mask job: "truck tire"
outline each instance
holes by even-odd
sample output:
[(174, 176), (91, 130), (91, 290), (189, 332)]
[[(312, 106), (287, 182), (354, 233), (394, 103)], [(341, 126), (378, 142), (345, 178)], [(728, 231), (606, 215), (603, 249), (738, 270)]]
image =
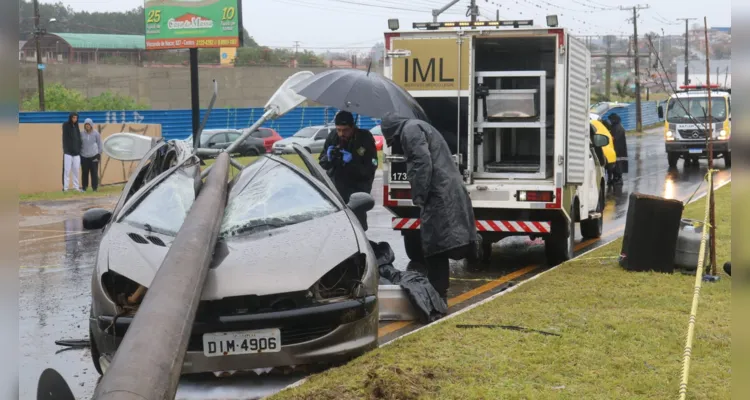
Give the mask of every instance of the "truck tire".
[(669, 152), (668, 155), (668, 164), (670, 168), (673, 168), (677, 166), (677, 163), (679, 159), (680, 158), (679, 153)]
[(731, 152), (725, 152), (723, 155), (724, 160), (725, 168), (731, 168)]
[[(553, 266), (558, 265), (573, 258), (574, 254), (575, 230), (575, 208), (572, 208), (570, 213), (571, 218), (569, 222), (562, 218), (558, 221), (553, 221), (552, 230), (551, 234), (545, 239), (545, 253), (548, 265)], [(566, 230), (565, 224), (569, 225), (568, 229), (569, 233)]]
[(417, 230), (414, 232), (405, 232), (403, 236), (404, 245), (407, 256), (411, 261), (422, 263), (424, 262), (424, 256), (423, 252), (420, 232)]
[(582, 238), (587, 239), (597, 239), (601, 237), (603, 230), (603, 215), (601, 215), (603, 212), (605, 204), (604, 193), (603, 186), (600, 190), (599, 200), (597, 205), (596, 212), (600, 214), (600, 218), (583, 220), (580, 223), (580, 227)]

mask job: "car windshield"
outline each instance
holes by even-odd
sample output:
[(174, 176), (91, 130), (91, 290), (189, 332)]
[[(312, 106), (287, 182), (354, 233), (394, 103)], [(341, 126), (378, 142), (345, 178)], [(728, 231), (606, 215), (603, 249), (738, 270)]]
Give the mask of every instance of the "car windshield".
[(319, 129), (317, 128), (310, 127), (302, 129), (293, 135), (294, 137), (303, 138), (312, 138)]
[(147, 193), (127, 214), (122, 221), (140, 228), (167, 235), (175, 236), (181, 227), (195, 199), (194, 179), (182, 170), (177, 170)]
[[(677, 123), (690, 123), (695, 122), (692, 120), (704, 122), (708, 120), (707, 116), (708, 112), (708, 97), (693, 97), (695, 98), (670, 99), (667, 108), (667, 113), (666, 118), (668, 122)], [(726, 120), (727, 114), (726, 102), (723, 97), (711, 98), (711, 114), (714, 122), (720, 122)]]
[(330, 214), (339, 211), (336, 206), (303, 177), (288, 167), (273, 160), (261, 158), (243, 170), (230, 194), (221, 229), (221, 236), (225, 237), (296, 224)]

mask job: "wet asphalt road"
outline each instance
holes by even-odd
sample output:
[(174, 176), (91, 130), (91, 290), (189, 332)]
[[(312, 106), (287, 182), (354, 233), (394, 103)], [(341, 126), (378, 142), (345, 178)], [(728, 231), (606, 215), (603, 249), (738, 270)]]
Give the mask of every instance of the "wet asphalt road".
[[(94, 391), (98, 376), (91, 363), (88, 349), (65, 348), (54, 344), (58, 339), (79, 339), (88, 338), (89, 286), (100, 233), (83, 232), (80, 221), (82, 210), (90, 206), (114, 204), (112, 199), (54, 206), (51, 215), (41, 215), (35, 205), (23, 205), (19, 249), (21, 263), (19, 316), (21, 365), (20, 370), (20, 399), (35, 398), (38, 378), (45, 368), (53, 367), (65, 377), (77, 398), (90, 398)], [(624, 228), (628, 197), (633, 192), (651, 194), (684, 201), (691, 197), (701, 183), (707, 171), (707, 161), (701, 161), (700, 165), (684, 167), (682, 160), (675, 169), (668, 169), (661, 134), (629, 137), (630, 173), (625, 176), (625, 184), (620, 192), (608, 191), (602, 240), (577, 243), (577, 254), (582, 253), (620, 236)], [(498, 291), (503, 277), (519, 280), (537, 273), (545, 268), (542, 242), (531, 242), (525, 238), (510, 238), (494, 245), (492, 264), (476, 268), (459, 263), (452, 263), (451, 311), (455, 311)], [(178, 394), (179, 399), (208, 399), (255, 398), (270, 394), (299, 379), (301, 375), (287, 376), (249, 376), (225, 379), (202, 377), (183, 378)], [(379, 204), (368, 216), (369, 229), (368, 235), (372, 241), (388, 241), (396, 254), (396, 268), (403, 269), (409, 267), (400, 235), (391, 229), (390, 214)], [(381, 341), (387, 341), (417, 327), (416, 325), (381, 323)], [(714, 180), (719, 185), (731, 179), (731, 172), (725, 169), (722, 160), (715, 160), (715, 167), (720, 170)], [(372, 194), (378, 203), (382, 203), (382, 181), (377, 177)], [(706, 191), (704, 185), (698, 193)]]

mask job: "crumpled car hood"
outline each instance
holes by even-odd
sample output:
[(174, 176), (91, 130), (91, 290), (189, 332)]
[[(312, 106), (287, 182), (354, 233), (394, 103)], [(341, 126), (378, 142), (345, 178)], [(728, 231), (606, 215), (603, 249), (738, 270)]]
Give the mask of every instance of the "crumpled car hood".
[(288, 146), (294, 144), (292, 143), (297, 143), (304, 146), (306, 144), (308, 144), (312, 142), (312, 140), (308, 138), (302, 138), (290, 137), (278, 141), (273, 144), (275, 145), (279, 145), (279, 146), (283, 145)]
[[(201, 300), (213, 300), (229, 297), (247, 295), (264, 295), (307, 290), (320, 278), (338, 264), (360, 250), (350, 220), (344, 210), (330, 215), (286, 227), (221, 240), (216, 250), (206, 281)], [(109, 269), (144, 286), (149, 286), (168, 251), (168, 247), (136, 243), (127, 236), (128, 232), (145, 233), (126, 224), (113, 224), (104, 239), (108, 242)], [(169, 247), (171, 242), (160, 236)]]

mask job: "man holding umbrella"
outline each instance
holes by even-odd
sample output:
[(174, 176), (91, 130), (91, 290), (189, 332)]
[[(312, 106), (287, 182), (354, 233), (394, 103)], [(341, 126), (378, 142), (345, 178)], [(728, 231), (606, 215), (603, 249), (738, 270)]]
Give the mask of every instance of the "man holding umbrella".
[(462, 178), (457, 166), (454, 162), (448, 144), (438, 130), (423, 120), (399, 117), (393, 113), (387, 113), (382, 119), (381, 125), (384, 138), (390, 148), (395, 142), (400, 144), (407, 162), (407, 178), (411, 186), (412, 198), (413, 203), (420, 208), (420, 225), (422, 245), (428, 270), (428, 279), (443, 299), (447, 300), (450, 276), (449, 259), (459, 260), (467, 258), (471, 261), (476, 260), (478, 239), (471, 199), (463, 184)]
[[(378, 165), (378, 158), (375, 141), (370, 131), (362, 129), (356, 126), (352, 113), (345, 111), (339, 111), (335, 117), (336, 132), (331, 133), (326, 140), (319, 158), (319, 163), (328, 173), (344, 201), (348, 202), (353, 193), (361, 192), (370, 193)], [(367, 223), (366, 214), (357, 215), (363, 227), (367, 231)]]

